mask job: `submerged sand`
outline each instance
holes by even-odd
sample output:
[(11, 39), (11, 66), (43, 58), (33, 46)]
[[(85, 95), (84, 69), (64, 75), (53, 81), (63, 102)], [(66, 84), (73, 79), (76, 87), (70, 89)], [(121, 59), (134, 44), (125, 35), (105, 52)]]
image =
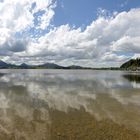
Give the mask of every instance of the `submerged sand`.
[(13, 114), (12, 119), (12, 127), (5, 123), (7, 122), (0, 121), (0, 140), (140, 140), (140, 132), (136, 130), (127, 127), (123, 125), (120, 125), (116, 123), (111, 120), (107, 119), (99, 121), (94, 118), (93, 116), (88, 113), (86, 113), (84, 109), (81, 108), (80, 110), (72, 109), (68, 109), (70, 110), (66, 113), (61, 111), (55, 110), (49, 110), (49, 114), (51, 122), (49, 122), (46, 120), (42, 119), (42, 115), (40, 111), (41, 110), (34, 110), (34, 119), (30, 121), (25, 119), (25, 118), (20, 117)]
[[(127, 78), (132, 76), (131, 72), (129, 77), (128, 72), (108, 71), (65, 71), (27, 70), (4, 70), (2, 75), (0, 78), (0, 140), (140, 140), (140, 85), (139, 81), (135, 82), (133, 78)], [(127, 76), (123, 75), (127, 74)]]

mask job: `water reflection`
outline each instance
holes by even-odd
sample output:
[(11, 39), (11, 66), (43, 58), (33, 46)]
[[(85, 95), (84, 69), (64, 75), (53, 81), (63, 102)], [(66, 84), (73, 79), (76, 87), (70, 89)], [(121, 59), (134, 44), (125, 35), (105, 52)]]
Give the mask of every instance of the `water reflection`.
[[(124, 125), (126, 128), (131, 130), (140, 131), (140, 88), (139, 83), (132, 79), (138, 79), (135, 75), (124, 72), (106, 71), (82, 71), (42, 70), (1, 70), (0, 79), (0, 131), (2, 132), (0, 136), (1, 139), (25, 139), (29, 140), (52, 139), (57, 139), (53, 134), (54, 131), (59, 137), (60, 125), (67, 123), (63, 120), (71, 117), (74, 121), (75, 116), (81, 117), (82, 116), (87, 122), (95, 119), (100, 122), (109, 119), (113, 123), (117, 125)], [(78, 129), (74, 126), (68, 129)], [(70, 121), (69, 124), (72, 125), (72, 121)], [(85, 128), (86, 124), (83, 124)], [(64, 125), (63, 127), (69, 127)], [(63, 131), (67, 128), (63, 129)], [(58, 121), (57, 116), (59, 119)]]
[(140, 83), (140, 75), (136, 74), (126, 74), (122, 76), (125, 76), (123, 77), (129, 80), (130, 81)]

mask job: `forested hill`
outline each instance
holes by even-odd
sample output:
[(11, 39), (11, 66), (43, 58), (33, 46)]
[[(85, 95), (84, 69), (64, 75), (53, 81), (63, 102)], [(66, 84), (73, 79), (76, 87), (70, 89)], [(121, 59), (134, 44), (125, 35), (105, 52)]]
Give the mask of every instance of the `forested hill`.
[(136, 58), (138, 59), (132, 59), (126, 62), (119, 67), (122, 69), (136, 69), (140, 67), (140, 58)]

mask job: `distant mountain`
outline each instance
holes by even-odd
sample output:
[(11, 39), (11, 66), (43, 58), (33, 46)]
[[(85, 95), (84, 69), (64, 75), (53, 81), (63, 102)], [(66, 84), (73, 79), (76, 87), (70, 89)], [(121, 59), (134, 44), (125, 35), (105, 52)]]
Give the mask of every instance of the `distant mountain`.
[[(39, 65), (29, 65), (25, 63), (23, 63), (20, 65), (9, 64), (3, 61), (0, 61), (0, 69), (11, 69), (9, 68), (16, 69), (84, 69), (84, 67), (74, 65), (66, 67), (62, 66), (52, 63), (47, 63)], [(85, 69), (87, 69), (86, 67)]]
[(12, 66), (11, 64), (8, 64), (3, 61), (0, 60), (0, 68), (4, 68), (2, 69), (7, 68), (8, 68)]
[(7, 63), (6, 63), (2, 61), (0, 61), (0, 68), (7, 67)]
[(31, 66), (26, 64), (27, 63), (22, 63), (22, 64), (17, 67), (19, 67), (23, 69), (27, 69), (31, 68)]
[[(21, 65), (10, 64), (0, 60), (0, 69), (86, 69), (101, 70), (117, 70), (121, 69), (116, 67), (100, 68), (84, 67), (76, 65), (66, 66), (56, 65), (58, 64), (52, 63), (46, 63), (38, 65), (30, 65), (25, 63), (19, 64)], [(126, 66), (121, 66), (121, 68), (125, 67)]]
[(83, 69), (83, 67), (74, 65), (66, 67), (69, 69)]
[(46, 63), (44, 64), (36, 66), (42, 68), (55, 69), (64, 69), (65, 67), (52, 63)]
[(140, 66), (140, 58), (136, 58), (138, 59), (132, 59), (126, 62), (119, 67), (122, 69), (138, 69)]

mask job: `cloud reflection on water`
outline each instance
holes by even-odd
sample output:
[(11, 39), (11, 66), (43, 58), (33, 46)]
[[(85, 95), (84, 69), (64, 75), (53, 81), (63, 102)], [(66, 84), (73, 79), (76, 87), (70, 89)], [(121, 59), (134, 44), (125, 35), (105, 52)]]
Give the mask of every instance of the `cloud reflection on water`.
[(0, 115), (0, 119), (11, 122), (12, 123), (13, 116), (16, 115), (28, 120), (35, 120), (34, 111), (39, 110), (41, 115), (40, 116), (40, 120), (46, 120), (51, 124), (51, 119), (49, 115), (49, 109), (59, 110), (67, 113), (67, 111), (71, 108), (79, 110), (82, 106), (85, 110), (85, 111), (95, 116), (98, 120), (107, 118), (111, 119), (116, 122), (131, 126), (140, 129), (140, 126), (134, 124), (140, 122), (140, 113), (139, 109), (140, 105), (140, 88), (139, 83), (134, 80), (138, 78), (133, 78), (133, 74), (130, 79), (123, 75), (127, 72), (105, 71), (72, 71), (50, 70), (7, 70), (5, 71), (1, 70), (0, 85), (0, 112), (4, 112)]

